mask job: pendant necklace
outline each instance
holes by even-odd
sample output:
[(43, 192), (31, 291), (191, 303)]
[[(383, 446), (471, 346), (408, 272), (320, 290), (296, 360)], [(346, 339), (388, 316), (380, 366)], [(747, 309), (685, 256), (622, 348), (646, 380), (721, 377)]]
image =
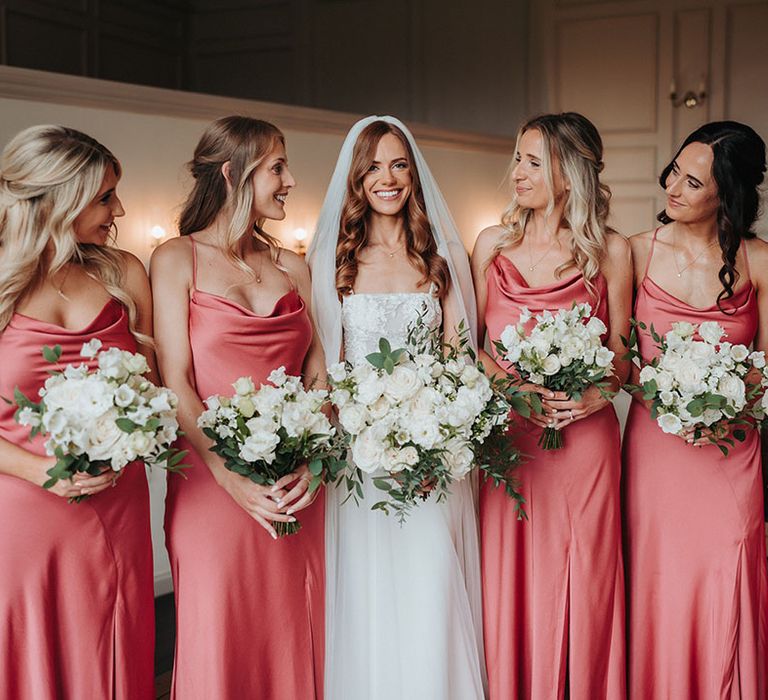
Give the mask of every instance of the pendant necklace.
[(549, 246), (544, 253), (535, 263), (533, 262), (532, 245), (530, 238), (528, 247), (529, 249), (529, 264), (528, 271), (533, 272), (538, 265), (546, 258), (553, 248), (557, 240), (556, 235), (555, 235)]
[(677, 277), (680, 278), (684, 272), (696, 262), (706, 251), (717, 243), (717, 239), (706, 246), (691, 260), (681, 268), (678, 264), (676, 252), (676, 235), (673, 228), (673, 241), (672, 245), (673, 259), (675, 265)]

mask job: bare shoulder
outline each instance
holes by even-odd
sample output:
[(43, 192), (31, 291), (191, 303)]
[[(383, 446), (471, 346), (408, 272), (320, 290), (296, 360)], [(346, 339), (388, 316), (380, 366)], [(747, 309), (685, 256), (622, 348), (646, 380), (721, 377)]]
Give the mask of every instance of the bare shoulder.
[(294, 279), (299, 280), (308, 279), (310, 274), (308, 266), (304, 258), (291, 250), (282, 247), (278, 249), (278, 263), (283, 266), (290, 276)]
[(644, 260), (647, 256), (650, 250), (651, 243), (654, 235), (655, 229), (634, 234), (628, 237), (628, 241), (630, 245), (633, 257), (636, 263), (640, 260)]
[(631, 245), (629, 240), (623, 235), (614, 231), (608, 231), (606, 238), (606, 248), (607, 256), (610, 261), (618, 261), (627, 260), (631, 255)]
[(768, 242), (760, 238), (752, 238), (744, 241), (749, 259), (750, 275), (768, 285)]
[(178, 236), (168, 240), (155, 249), (151, 257), (150, 266), (151, 271), (161, 270), (165, 273), (175, 271), (177, 275), (181, 272), (185, 272), (191, 268), (192, 260), (192, 246), (188, 236)]
[(472, 255), (473, 259), (484, 261), (489, 258), (494, 248), (499, 242), (506, 232), (505, 228), (499, 225), (494, 225), (484, 229), (479, 233), (475, 242)]

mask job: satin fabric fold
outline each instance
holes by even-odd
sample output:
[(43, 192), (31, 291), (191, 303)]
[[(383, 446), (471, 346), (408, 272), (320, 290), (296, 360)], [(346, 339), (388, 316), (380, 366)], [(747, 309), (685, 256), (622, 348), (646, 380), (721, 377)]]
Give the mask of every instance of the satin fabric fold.
[[(315, 700), (323, 697), (324, 629), (324, 493), (320, 493), (312, 505), (296, 514), (303, 527), (298, 534), (274, 540), (216, 482), (207, 466), (183, 438), (179, 446), (189, 449), (187, 478), (169, 474), (165, 525), (175, 589), (177, 612), (177, 636), (172, 695), (177, 700), (245, 698), (252, 700)], [(278, 300), (270, 316), (257, 316), (230, 299), (195, 290), (189, 306), (189, 335), (197, 393), (203, 400), (212, 394), (233, 394), (232, 384), (239, 376), (250, 375), (258, 387), (276, 367), (285, 366), (288, 374), (299, 375), (312, 338), (312, 327), (302, 299), (293, 289)]]
[[(485, 644), (491, 700), (529, 699), (534, 700), (612, 700), (625, 696), (624, 588), (619, 507), (620, 457), (619, 425), (612, 405), (563, 429), (564, 448), (545, 452), (536, 445), (542, 429), (518, 417), (511, 426), (511, 437), (527, 458), (517, 471), (528, 520), (518, 520), (512, 502), (503, 491), (484, 483), (480, 495), (480, 506)], [(593, 313), (609, 326), (606, 281), (600, 274), (594, 281), (594, 298), (579, 272), (545, 286), (531, 288), (508, 257), (498, 255), (487, 268), (486, 324), (491, 342), (498, 340), (507, 324), (517, 323), (523, 306), (535, 314), (545, 310), (570, 309), (574, 302), (590, 302)]]
[[(148, 700), (154, 697), (153, 669), (154, 633), (153, 578), (148, 488), (143, 465), (128, 465), (115, 486), (75, 505), (15, 476), (0, 475), (0, 696), (4, 700), (81, 700), (85, 698), (113, 698), (117, 700)], [(72, 331), (16, 313), (0, 337), (0, 397), (12, 398), (16, 385), (33, 401), (52, 368), (40, 353), (43, 345), (62, 346), (60, 364), (81, 364), (81, 344), (96, 337), (107, 347), (136, 351), (124, 307), (114, 299), (107, 302), (95, 319), (82, 330)], [(29, 428), (13, 422), (13, 407), (0, 400), (0, 437), (39, 455), (44, 454), (43, 437), (29, 441)]]
[[(677, 437), (663, 433), (644, 406), (633, 401), (624, 435), (627, 573), (629, 612), (629, 696), (635, 700), (694, 698), (701, 700), (764, 700), (768, 695), (768, 598), (759, 433), (750, 430), (744, 443), (736, 443), (726, 458), (715, 446), (693, 447)], [(670, 295), (646, 275), (637, 293), (634, 316), (663, 336), (675, 321), (717, 321), (726, 330), (728, 342), (751, 345), (757, 330), (758, 315), (756, 291), (750, 281), (740, 286), (732, 299), (723, 302), (730, 314), (722, 313), (717, 307), (695, 308)], [(639, 349), (646, 361), (659, 353), (648, 333), (639, 333)]]

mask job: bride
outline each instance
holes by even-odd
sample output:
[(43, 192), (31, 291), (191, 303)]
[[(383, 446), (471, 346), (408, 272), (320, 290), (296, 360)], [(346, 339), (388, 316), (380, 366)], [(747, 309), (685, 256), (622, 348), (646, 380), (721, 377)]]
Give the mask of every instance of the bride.
[[(326, 519), (327, 615), (326, 646), (326, 697), (330, 700), (478, 700), (484, 697), (486, 685), (482, 643), (478, 537), (473, 489), (470, 478), (453, 485), (451, 495), (441, 504), (432, 498), (414, 508), (405, 524), (370, 507), (383, 495), (364, 474), (364, 497), (358, 506), (351, 500), (344, 504), (345, 488), (329, 488)], [(408, 129), (393, 117), (367, 117), (353, 126), (343, 145), (308, 255), (313, 272), (313, 304), (318, 317), (318, 329), (329, 363), (340, 356), (356, 364), (378, 349), (378, 338), (386, 336), (394, 348), (405, 346), (409, 324), (421, 317), (451, 340), (460, 321), (475, 329), (474, 298), (466, 253), (438, 188)]]

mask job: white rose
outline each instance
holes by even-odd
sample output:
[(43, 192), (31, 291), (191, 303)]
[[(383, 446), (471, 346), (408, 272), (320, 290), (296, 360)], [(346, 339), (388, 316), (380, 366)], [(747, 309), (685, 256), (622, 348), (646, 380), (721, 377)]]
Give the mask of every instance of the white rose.
[(244, 396), (254, 393), (255, 389), (254, 383), (251, 377), (247, 376), (243, 376), (238, 378), (232, 385), (237, 395)]
[(656, 381), (657, 387), (660, 391), (671, 391), (674, 385), (674, 379), (673, 375), (669, 371), (661, 370), (657, 372), (655, 377)]
[[(742, 362), (747, 359), (750, 355), (749, 351), (744, 345), (738, 344), (732, 346), (730, 352), (732, 358), (737, 362)], [(765, 364), (764, 358), (762, 363)], [(753, 355), (756, 353), (752, 353)]]
[(207, 409), (198, 417), (197, 422), (198, 427), (203, 428), (211, 428), (214, 426), (216, 418), (216, 411), (213, 409)]
[(366, 426), (366, 412), (364, 408), (358, 404), (354, 403), (348, 403), (339, 410), (339, 420), (345, 431), (353, 435), (357, 435)]
[(441, 438), (439, 426), (436, 420), (429, 417), (425, 417), (415, 425), (410, 427), (411, 440), (418, 445), (426, 449), (433, 449)]
[(641, 384), (645, 384), (645, 383), (656, 379), (657, 375), (657, 369), (650, 365), (644, 365), (640, 371), (639, 376), (639, 380)]
[(383, 465), (385, 454), (385, 447), (383, 442), (377, 431), (371, 428), (366, 428), (357, 436), (352, 445), (352, 456), (355, 466), (359, 467), (364, 473), (371, 474)]
[(680, 418), (672, 413), (669, 413), (658, 416), (657, 422), (663, 432), (670, 434), (678, 434), (683, 428)]
[(479, 380), (482, 375), (478, 368), (473, 365), (467, 365), (461, 372), (460, 380), (467, 386), (472, 386)]
[(698, 394), (703, 390), (702, 371), (695, 363), (688, 361), (682, 361), (677, 368), (677, 380), (682, 393)]
[(711, 364), (715, 360), (716, 352), (714, 347), (704, 342), (696, 341), (690, 343), (688, 351), (689, 353), (689, 357), (698, 364), (703, 365)]
[(123, 352), (115, 346), (105, 351), (100, 352), (98, 356), (98, 364), (100, 369), (104, 376), (120, 380), (126, 377), (128, 373), (123, 361)]
[(332, 404), (339, 408), (344, 407), (348, 403), (351, 398), (349, 391), (342, 389), (336, 389), (331, 392), (330, 397)]
[(126, 434), (116, 425), (115, 421), (119, 416), (116, 409), (111, 409), (105, 413), (94, 421), (89, 430), (89, 445), (86, 451), (89, 458), (94, 461), (99, 460), (111, 460), (116, 447), (122, 437)]
[(418, 451), (415, 447), (411, 446), (406, 446), (400, 450), (400, 459), (402, 459), (404, 463), (407, 467), (413, 467), (417, 464), (419, 460), (419, 456)]
[(239, 455), (244, 461), (249, 462), (264, 461), (270, 465), (274, 459), (274, 449), (279, 443), (279, 438), (276, 434), (268, 432), (258, 432), (247, 437), (244, 441), (239, 451)]
[(706, 409), (703, 413), (700, 419), (702, 423), (706, 426), (710, 426), (714, 423), (721, 419), (723, 415), (721, 411), (714, 409)]
[(680, 321), (672, 324), (672, 330), (669, 332), (681, 338), (688, 338), (694, 333), (695, 329), (694, 325), (688, 322)]
[(614, 356), (614, 352), (605, 347), (600, 347), (595, 354), (595, 363), (598, 367), (602, 367), (604, 368), (610, 366)]
[(380, 420), (391, 410), (392, 406), (390, 402), (386, 396), (382, 396), (378, 400), (368, 407), (368, 409), (370, 416), (373, 420)]
[(719, 380), (717, 392), (733, 403), (739, 408), (745, 404), (745, 394), (746, 388), (742, 379), (732, 374), (727, 374)]
[(585, 325), (587, 331), (591, 337), (599, 338), (608, 331), (605, 325), (602, 320), (597, 317), (593, 316), (589, 320)]
[(139, 457), (147, 457), (152, 444), (152, 438), (144, 432), (139, 430), (136, 430), (128, 436), (128, 443), (133, 453)]
[(561, 362), (557, 355), (553, 354), (549, 354), (542, 362), (542, 371), (544, 375), (549, 376), (555, 375), (561, 368)]
[(123, 353), (123, 364), (125, 368), (130, 374), (137, 375), (143, 374), (149, 371), (149, 368), (145, 357), (139, 353), (132, 353), (125, 351)]
[(765, 355), (763, 351), (754, 351), (749, 355), (749, 359), (753, 366), (758, 369), (762, 369), (766, 367), (766, 362)]
[(356, 397), (359, 402), (367, 406), (372, 404), (384, 393), (385, 385), (383, 381), (375, 374), (371, 374), (361, 382), (358, 385), (356, 389)]
[(721, 339), (726, 333), (720, 324), (714, 321), (705, 321), (699, 325), (698, 334), (701, 337), (703, 341), (712, 345), (717, 345)]
[(250, 418), (254, 415), (256, 410), (253, 402), (249, 397), (237, 395), (234, 400), (233, 404), (241, 415), (246, 418)]
[(417, 373), (410, 367), (400, 365), (395, 367), (393, 373), (385, 378), (385, 393), (393, 402), (398, 403), (407, 400), (415, 395), (422, 385)]
[(298, 403), (288, 403), (284, 408), (281, 422), (287, 433), (291, 437), (296, 437), (303, 433), (307, 419), (307, 414)]
[(455, 440), (448, 443), (444, 455), (445, 464), (450, 468), (451, 476), (456, 480), (462, 479), (471, 470), (474, 458), (473, 452), (465, 442)]

